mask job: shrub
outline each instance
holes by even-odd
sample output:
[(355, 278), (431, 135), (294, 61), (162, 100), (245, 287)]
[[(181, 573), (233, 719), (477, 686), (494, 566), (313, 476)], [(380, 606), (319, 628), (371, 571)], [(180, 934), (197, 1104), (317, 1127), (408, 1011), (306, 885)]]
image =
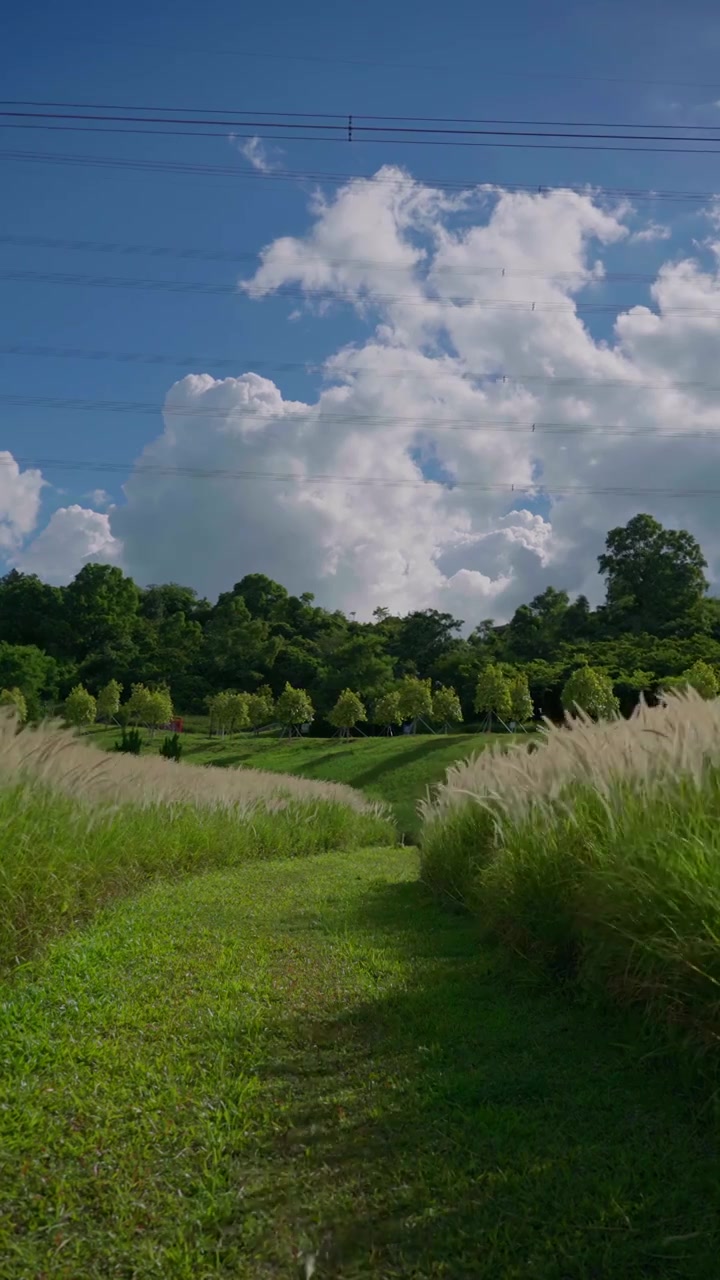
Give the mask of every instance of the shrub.
[(142, 737), (139, 729), (135, 728), (127, 729), (123, 727), (120, 741), (116, 741), (114, 745), (115, 751), (128, 754), (136, 755), (140, 755), (142, 748)]
[(161, 744), (159, 754), (165, 759), (180, 762), (182, 754), (183, 745), (177, 732), (170, 736), (166, 736)]

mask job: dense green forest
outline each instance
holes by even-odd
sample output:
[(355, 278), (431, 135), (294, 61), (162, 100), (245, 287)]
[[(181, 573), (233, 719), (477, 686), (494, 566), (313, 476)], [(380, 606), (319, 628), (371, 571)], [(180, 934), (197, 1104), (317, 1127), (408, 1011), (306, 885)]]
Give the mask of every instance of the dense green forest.
[(229, 688), (249, 692), (267, 684), (277, 697), (288, 682), (309, 692), (317, 714), (316, 733), (343, 691), (350, 688), (371, 705), (398, 679), (412, 674), (458, 691), (465, 721), (472, 721), (478, 676), (491, 663), (526, 672), (536, 714), (560, 717), (562, 688), (572, 671), (586, 662), (608, 674), (623, 711), (630, 711), (642, 690), (650, 699), (660, 686), (701, 660), (720, 670), (720, 600), (707, 595), (706, 564), (700, 545), (687, 531), (667, 529), (646, 514), (610, 532), (597, 567), (605, 582), (605, 603), (593, 610), (584, 596), (574, 598), (550, 585), (501, 626), (488, 619), (464, 621), (432, 608), (398, 616), (381, 604), (368, 623), (317, 606), (311, 593), (295, 596), (262, 574), (248, 574), (212, 604), (191, 588), (172, 583), (140, 588), (116, 566), (87, 564), (67, 587), (55, 587), (14, 569), (0, 580), (0, 688), (22, 690), (32, 717), (54, 707), (79, 681), (94, 693), (114, 678), (128, 691), (133, 684), (168, 685), (176, 708), (183, 713), (204, 711), (208, 695)]

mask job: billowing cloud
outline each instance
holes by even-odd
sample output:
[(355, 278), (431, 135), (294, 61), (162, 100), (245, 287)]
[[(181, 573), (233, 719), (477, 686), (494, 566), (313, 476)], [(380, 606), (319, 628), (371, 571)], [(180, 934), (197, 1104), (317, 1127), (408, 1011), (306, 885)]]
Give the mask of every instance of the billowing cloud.
[(36, 574), (45, 581), (59, 585), (67, 583), (88, 562), (117, 563), (120, 555), (120, 546), (112, 534), (108, 515), (76, 505), (56, 509), (45, 528), (14, 559), (14, 565), (22, 571)]
[(41, 496), (45, 483), (40, 472), (36, 469), (22, 470), (9, 451), (0, 451), (0, 554), (7, 556), (33, 531), (37, 523), (40, 508)]
[(614, 246), (632, 244), (633, 210), (573, 191), (519, 194), (484, 188), (450, 197), (386, 166), (372, 179), (352, 180), (331, 199), (315, 199), (306, 235), (281, 237), (263, 249), (257, 271), (240, 285), (255, 300), (289, 289), (292, 310), (322, 307), (331, 339), (335, 309), (351, 306), (366, 329), (365, 339), (334, 351), (325, 364), (325, 384), (310, 403), (287, 400), (277, 384), (250, 371), (220, 381), (200, 372), (178, 381), (166, 397), (163, 432), (145, 448), (125, 486), (125, 501), (110, 511), (106, 546), (140, 582), (180, 579), (212, 596), (252, 570), (267, 573), (295, 591), (313, 590), (320, 602), (369, 617), (376, 606), (450, 608), (470, 625), (487, 616), (500, 620), (548, 583), (600, 598), (596, 561), (607, 529), (645, 510), (700, 537), (716, 581), (720, 578), (720, 534), (716, 498), (696, 496), (720, 475), (720, 419), (715, 372), (720, 341), (720, 250), (703, 246), (662, 266), (651, 289), (637, 284), (633, 306), (627, 300), (606, 318), (617, 288), (604, 280)]

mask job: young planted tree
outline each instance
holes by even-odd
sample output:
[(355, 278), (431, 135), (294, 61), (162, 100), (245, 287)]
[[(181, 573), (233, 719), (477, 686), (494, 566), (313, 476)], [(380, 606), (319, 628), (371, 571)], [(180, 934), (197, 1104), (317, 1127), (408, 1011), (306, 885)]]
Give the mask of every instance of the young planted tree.
[(477, 682), (474, 703), (476, 711), (483, 716), (483, 731), (492, 732), (494, 719), (507, 728), (506, 722), (511, 716), (511, 698), (509, 682), (500, 665), (489, 663), (481, 670)]
[(97, 713), (97, 706), (96, 699), (79, 683), (71, 691), (64, 703), (64, 716), (67, 723), (75, 727), (81, 727), (89, 725), (95, 722)]
[(448, 686), (439, 688), (435, 693), (433, 699), (433, 719), (441, 724), (444, 732), (449, 733), (453, 724), (461, 722), (463, 718), (460, 700), (454, 688)]
[(249, 727), (250, 722), (249, 715), (249, 698), (247, 693), (230, 691), (228, 695), (228, 724), (230, 733), (237, 733)]
[(276, 707), (277, 718), (283, 727), (281, 737), (286, 735), (292, 737), (300, 735), (300, 725), (312, 721), (314, 714), (314, 710), (310, 697), (304, 690), (295, 688), (290, 683), (286, 681), (285, 689), (278, 699)]
[(533, 718), (534, 710), (533, 702), (530, 694), (527, 676), (524, 671), (518, 671), (509, 679), (510, 707), (511, 718), (521, 726)]
[(14, 711), (20, 723), (24, 723), (27, 718), (27, 705), (25, 697), (22, 691), (17, 686), (10, 689), (4, 689), (0, 691), (0, 707), (10, 708)]
[(392, 727), (402, 724), (403, 718), (399, 707), (400, 700), (398, 690), (390, 690), (380, 697), (375, 705), (373, 715), (373, 723), (383, 728), (383, 735), (392, 736)]
[(230, 718), (229, 695), (226, 690), (207, 697), (206, 702), (209, 715), (209, 727), (210, 737), (216, 732), (222, 736), (227, 732)]
[(611, 678), (605, 673), (584, 665), (575, 670), (568, 679), (562, 691), (561, 699), (564, 710), (571, 715), (580, 710), (595, 719), (611, 719), (619, 713), (619, 702), (613, 691)]
[(275, 706), (271, 691), (266, 686), (247, 696), (248, 724), (258, 736), (261, 728), (272, 723), (275, 714)]
[(111, 679), (98, 693), (97, 702), (97, 719), (110, 721), (117, 716), (120, 706), (120, 700), (123, 689), (122, 685), (115, 679)]
[(402, 720), (408, 720), (412, 722), (411, 732), (415, 733), (417, 729), (417, 724), (420, 719), (426, 722), (432, 717), (432, 701), (431, 682), (429, 678), (424, 680), (413, 676), (406, 676), (399, 683), (397, 688), (398, 698), (398, 705)]
[(358, 695), (351, 690), (345, 689), (339, 696), (334, 707), (328, 717), (329, 722), (336, 728), (340, 737), (349, 739), (358, 722), (368, 720), (364, 705)]
[(131, 692), (131, 696), (127, 704), (128, 717), (137, 724), (146, 724), (153, 736), (158, 728), (172, 720), (173, 714), (172, 702), (168, 688), (160, 688), (152, 691), (142, 684), (133, 684)]

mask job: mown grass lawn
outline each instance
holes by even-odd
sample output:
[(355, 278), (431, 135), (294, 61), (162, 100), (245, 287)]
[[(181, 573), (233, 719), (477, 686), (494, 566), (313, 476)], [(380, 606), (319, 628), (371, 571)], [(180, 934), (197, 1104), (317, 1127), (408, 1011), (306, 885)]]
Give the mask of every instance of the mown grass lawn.
[(573, 1003), (480, 946), (473, 920), (444, 913), (418, 881), (414, 850), (394, 849), (255, 864), (156, 888), (114, 907), (85, 932), (70, 935), (3, 991), (0, 1006), (0, 1279), (10, 1280), (273, 1280), (297, 1276), (351, 1280), (497, 1280), (514, 1277), (533, 1280), (717, 1280), (720, 1251), (720, 1164), (713, 1132), (694, 1119), (671, 1068), (644, 1054), (634, 1030)]
[[(482, 749), (493, 741), (510, 742), (515, 735), (502, 734), (410, 735), (358, 738), (347, 743), (338, 739), (300, 738), (289, 741), (266, 736), (229, 735), (224, 738), (211, 738), (194, 733), (183, 735), (183, 760), (193, 763), (233, 767), (251, 767), (301, 775), (309, 778), (347, 783), (371, 797), (392, 804), (400, 832), (413, 841), (421, 829), (415, 806), (428, 787), (442, 781), (448, 766)], [(121, 732), (100, 728), (89, 731), (90, 740), (110, 750)], [(158, 733), (153, 740), (147, 736), (145, 750), (152, 753), (158, 750), (164, 734)]]

